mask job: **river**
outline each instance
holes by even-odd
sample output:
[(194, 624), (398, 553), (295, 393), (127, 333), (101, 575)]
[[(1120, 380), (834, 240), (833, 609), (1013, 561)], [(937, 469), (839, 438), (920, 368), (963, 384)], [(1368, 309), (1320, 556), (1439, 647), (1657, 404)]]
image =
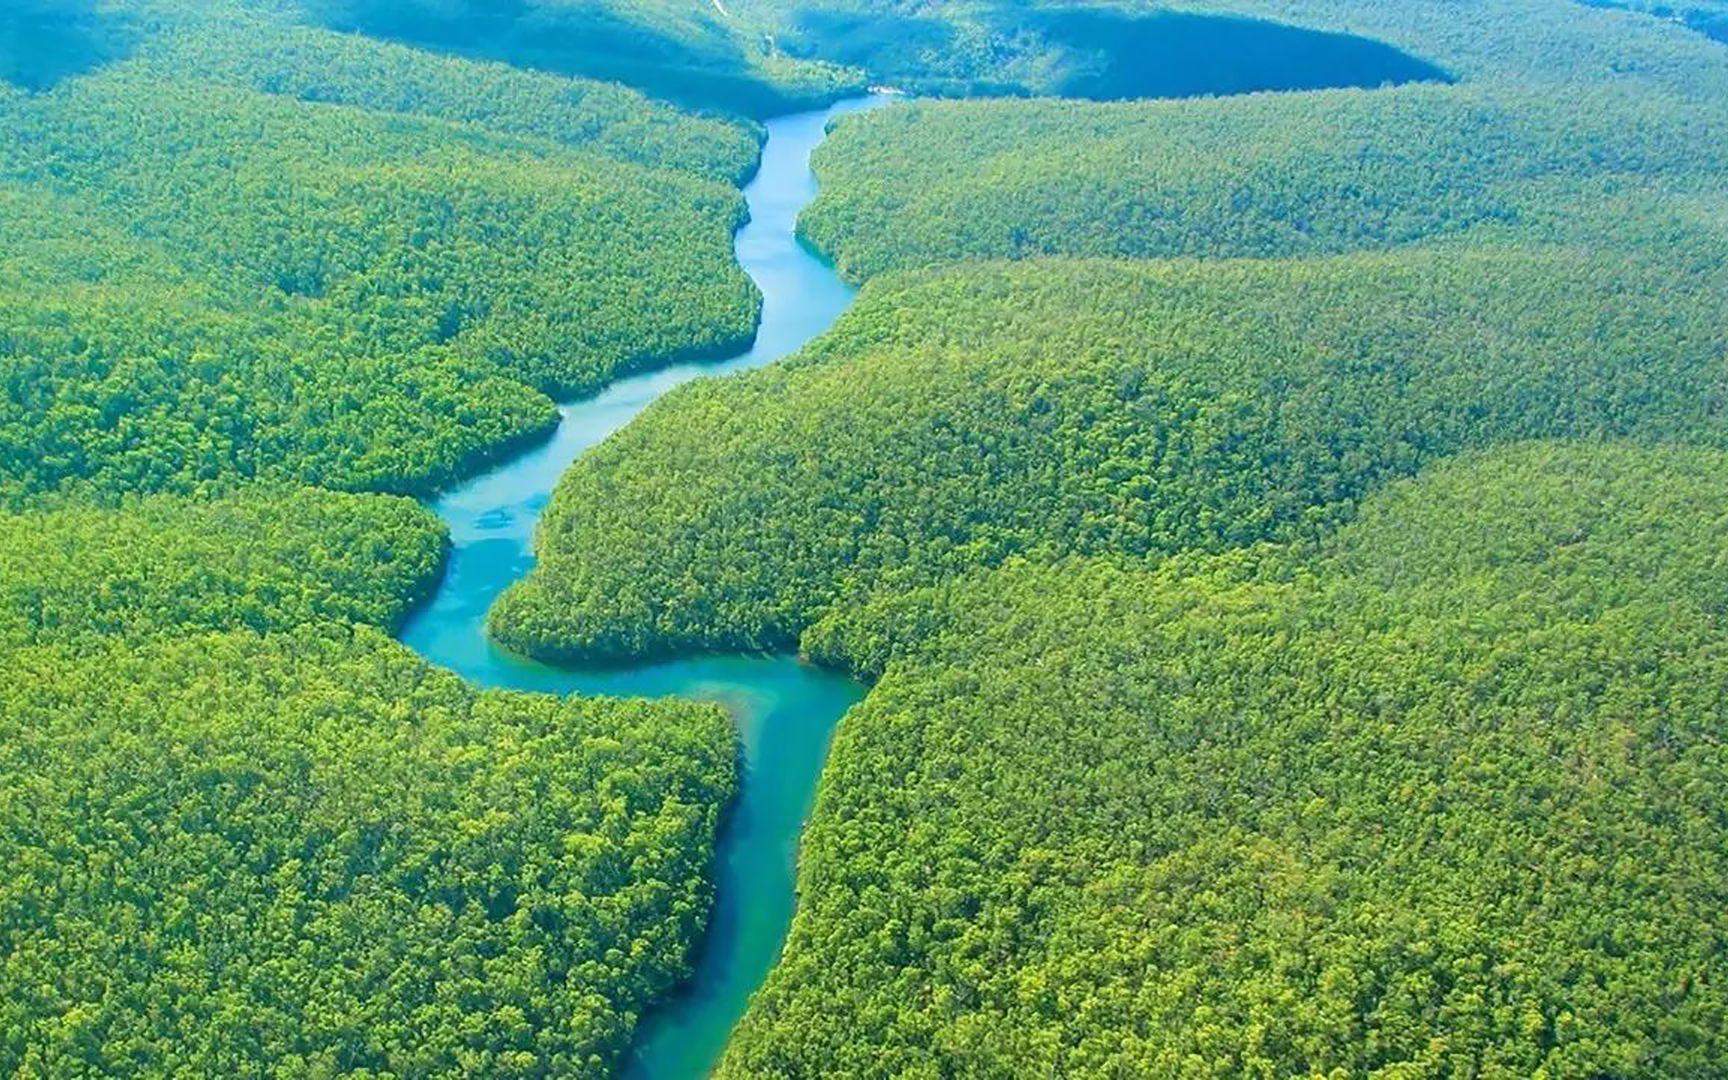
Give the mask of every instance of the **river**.
[(581, 453), (621, 427), (660, 395), (691, 379), (758, 367), (788, 354), (822, 332), (849, 306), (855, 291), (795, 240), (796, 217), (816, 192), (808, 161), (832, 116), (878, 105), (887, 98), (871, 97), (771, 120), (758, 174), (745, 190), (751, 221), (735, 235), (735, 255), (763, 293), (763, 313), (755, 342), (747, 352), (724, 362), (675, 366), (618, 381), (595, 397), (561, 406), (562, 422), (551, 440), (446, 494), (431, 505), (449, 528), (453, 550), (439, 591), (405, 625), (401, 640), (431, 661), (485, 687), (563, 694), (696, 698), (724, 704), (737, 725), (745, 762), (741, 791), (717, 846), (717, 903), (689, 985), (645, 1019), (625, 1075), (650, 1080), (706, 1077), (749, 1000), (777, 959), (793, 914), (797, 846), (836, 722), (864, 690), (850, 679), (785, 657), (711, 656), (626, 668), (591, 670), (552, 668), (516, 657), (495, 645), (485, 634), (485, 614), (501, 591), (533, 567), (533, 532), (560, 476)]

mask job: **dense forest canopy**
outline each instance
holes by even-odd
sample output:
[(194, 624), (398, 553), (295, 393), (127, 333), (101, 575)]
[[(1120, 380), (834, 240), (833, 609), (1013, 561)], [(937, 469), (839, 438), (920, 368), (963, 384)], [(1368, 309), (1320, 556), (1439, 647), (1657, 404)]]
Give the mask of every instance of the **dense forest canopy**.
[(432, 514), (405, 499), (259, 487), (211, 500), (152, 495), (115, 508), (72, 505), (0, 517), (0, 641), (8, 646), (80, 643), (110, 635), (138, 639), (164, 634), (237, 629), (272, 632), (315, 621), (363, 624), (389, 631), (433, 587), (440, 571), (445, 537)]
[[(1459, 77), (1456, 85), (1415, 84), (1388, 88), (1129, 104), (1061, 101), (934, 103), (858, 117), (840, 126), (817, 158), (822, 193), (803, 224), (804, 233), (852, 278), (957, 259), (1030, 258), (1052, 255), (1130, 257), (1287, 257), (1397, 246), (1522, 224), (1541, 230), (1554, 216), (1583, 218), (1595, 245), (1623, 244), (1618, 215), (1595, 210), (1604, 193), (1637, 190), (1648, 205), (1701, 188), (1722, 199), (1728, 124), (1728, 61), (1718, 45), (1657, 20), (1560, 2), (1458, 5), (1422, 0), (1378, 6), (1333, 0), (1303, 5), (1303, 21), (1318, 29), (1349, 28), (1411, 52)], [(1246, 15), (1274, 15), (1283, 5), (1239, 2), (1215, 5)]]
[(782, 0), (740, 0), (735, 5), (660, 0), (312, 0), (311, 16), (330, 27), (563, 73), (615, 79), (682, 104), (739, 111), (758, 116), (804, 107), (862, 88), (866, 78), (928, 94), (1048, 94), (1095, 98), (1173, 97), (1339, 86), (1365, 86), (1449, 78), (1442, 68), (1381, 41), (1332, 30), (1316, 30), (1267, 19), (1110, 5), (787, 3)]
[(1361, 519), (1313, 552), (1269, 550), (1145, 571), (1092, 562), (1027, 565), (841, 614), (810, 643), (821, 654), (885, 666), (873, 693), (842, 728), (805, 852), (801, 910), (787, 952), (733, 1043), (721, 1075), (1492, 1075), (1709, 1077), (1724, 1069), (1722, 788), (1724, 768), (1723, 454), (1713, 451), (1529, 444), (1461, 458), (1368, 500)]
[(434, 517), (406, 499), (258, 489), (216, 501), (159, 496), (104, 510), (72, 505), (0, 518), (0, 810), (8, 880), (0, 894), (1, 976), (0, 1068), (41, 1075), (153, 1075), (178, 1072), (246, 1073), (262, 1061), (293, 1071), (436, 1075), (595, 1072), (624, 1051), (641, 1009), (681, 978), (708, 903), (707, 866), (719, 815), (735, 784), (731, 732), (719, 711), (707, 706), (571, 701), (474, 691), (381, 636), (437, 579), (444, 539)]
[[(1345, 91), (1321, 103), (1306, 95), (1253, 96), (1201, 103), (1083, 104), (1053, 101), (918, 104), (845, 122), (816, 157), (823, 190), (800, 226), (852, 278), (952, 261), (1057, 256), (1254, 258), (1311, 256), (1530, 232), (1546, 240), (1556, 218), (1567, 222), (1574, 239), (1605, 247), (1651, 242), (1622, 229), (1626, 209), (1602, 204), (1637, 191), (1632, 216), (1654, 214), (1681, 192), (1718, 191), (1725, 166), (1721, 140), (1690, 141), (1722, 127), (1722, 107), (1624, 99), (1604, 103), (1603, 114), (1580, 116), (1548, 96), (1515, 104), (1478, 89), (1421, 85), (1369, 92)], [(883, 182), (892, 167), (903, 182)]]
[(546, 394), (581, 393), (631, 369), (732, 350), (751, 336), (759, 298), (729, 256), (743, 202), (729, 185), (753, 167), (757, 136), (745, 126), (687, 116), (631, 92), (365, 43), (250, 9), (175, 5), (134, 57), (37, 96), (0, 96), (0, 196), (11, 232), (0, 259), (8, 382), (0, 407), (0, 498), (11, 501), (67, 487), (103, 491), (179, 490), (249, 478), (418, 493), (442, 486), (548, 430), (556, 416)]
[(430, 493), (551, 430), (552, 398), (601, 385), (625, 371), (732, 349), (751, 335), (759, 299), (729, 255), (762, 132), (749, 122), (693, 116), (626, 88), (449, 57), (321, 29), (276, 3), (118, 0), (99, 4), (7, 5), (0, 16), (0, 675), (0, 862), (0, 1072), (41, 1076), (603, 1074), (626, 1052), (641, 1014), (683, 979), (709, 911), (715, 832), (736, 785), (736, 752), (727, 718), (710, 705), (577, 701), (475, 691), (386, 638), (443, 574), (446, 535), (428, 509), (378, 492)]
[(783, 364), (678, 390), (572, 468), (550, 507), (536, 569), (491, 614), (502, 642), (544, 659), (625, 661), (690, 649), (792, 649), (875, 681), (840, 728), (803, 855), (794, 933), (729, 1051), (721, 1076), (1377, 1076), (1716, 1077), (1728, 1070), (1724, 563), (1728, 457), (1728, 8), (1718, 0), (1184, 0), (1155, 4), (870, 0), (16, 0), (0, 9), (0, 864), (0, 1071), (22, 1075), (595, 1076), (616, 1073), (644, 1016), (685, 980), (712, 907), (717, 833), (743, 777), (737, 737), (717, 707), (479, 691), (388, 639), (444, 574), (448, 542), (427, 497), (548, 436), (561, 400), (661, 365), (734, 353), (752, 338), (763, 301), (731, 251), (768, 117), (891, 83), (926, 97), (838, 122), (814, 161), (822, 188), (799, 232), (865, 292), (835, 329)]
[[(790, 645), (878, 680), (841, 727), (802, 861), (800, 912), (784, 956), (735, 1039), (721, 1075), (1377, 1075), (1716, 1076), (1728, 1050), (1722, 982), (1721, 542), (1728, 245), (1728, 55), (1674, 10), (1608, 10), (1571, 2), (1219, 2), (1177, 7), (1377, 41), (1450, 77), (1397, 85), (1172, 101), (922, 101), (843, 120), (815, 158), (822, 191), (800, 230), (866, 291), (834, 331), (781, 366), (673, 394), (569, 472), (552, 505), (535, 572), (493, 610), (493, 630), (510, 645), (556, 660)], [(782, 42), (874, 71), (921, 71), (920, 90), (964, 96), (1057, 87), (1073, 72), (1043, 40), (1004, 33), (985, 5), (859, 3), (814, 10), (739, 3), (794, 27)]]
[(1319, 31), (1267, 20), (1155, 9), (1145, 12), (1117, 6), (999, 4), (992, 6), (958, 4), (916, 14), (862, 7), (794, 8), (780, 41), (789, 52), (861, 67), (877, 78), (923, 93), (1041, 95), (1099, 99), (1181, 97), (1344, 86), (1371, 87), (1420, 80), (1446, 80), (1444, 70), (1381, 42), (1344, 33)]
[(628, 430), (577, 463), (561, 483), (539, 538), (540, 564), (493, 609), (493, 630), (512, 647), (545, 657), (641, 655), (680, 649), (787, 646), (823, 608), (873, 590), (919, 584), (1026, 553), (1157, 557), (1310, 534), (1344, 520), (1374, 486), (1469, 446), (1536, 437), (1686, 438), (1727, 446), (1728, 332), (1719, 301), (1728, 280), (1592, 252), (1487, 250), (1262, 262), (1151, 264), (1047, 261), (951, 269), (875, 282), (834, 330), (796, 359), (744, 377), (683, 388), (661, 401)]
[(1661, 19), (1673, 21), (1715, 40), (1728, 44), (1728, 5), (1716, 0), (1699, 0), (1695, 2), (1674, 4), (1658, 2), (1654, 0), (1579, 0), (1590, 6), (1641, 12)]
[(1, 889), (0, 1066), (14, 1074), (68, 1076), (169, 1075), (594, 1075), (624, 1050), (640, 1009), (676, 982), (708, 902), (705, 869), (718, 815), (734, 780), (728, 723), (712, 706), (573, 701), (476, 692), (372, 631), (302, 629), (264, 636), (242, 631), (83, 651), (29, 648), (0, 657), (0, 853), (9, 872)]

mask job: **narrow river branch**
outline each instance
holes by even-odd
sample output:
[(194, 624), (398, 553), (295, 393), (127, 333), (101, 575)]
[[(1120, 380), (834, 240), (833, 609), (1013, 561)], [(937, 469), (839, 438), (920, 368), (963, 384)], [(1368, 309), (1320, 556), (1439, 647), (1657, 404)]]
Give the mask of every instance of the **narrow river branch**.
[(849, 305), (855, 292), (797, 242), (796, 217), (816, 192), (808, 160), (832, 116), (879, 104), (880, 97), (844, 101), (829, 109), (770, 120), (760, 170), (745, 191), (751, 221), (735, 237), (736, 256), (764, 294), (761, 324), (752, 349), (723, 363), (678, 365), (619, 381), (595, 397), (561, 407), (562, 421), (552, 440), (453, 491), (432, 505), (451, 533), (452, 553), (440, 590), (405, 627), (401, 639), (428, 659), (482, 686), (533, 692), (641, 697), (690, 697), (723, 703), (737, 723), (746, 763), (741, 790), (719, 842), (716, 871), (717, 901), (690, 985), (645, 1020), (626, 1074), (656, 1080), (703, 1077), (713, 1068), (747, 1003), (777, 959), (794, 911), (796, 850), (835, 724), (863, 690), (851, 680), (786, 657), (709, 656), (623, 669), (557, 669), (525, 660), (500, 649), (485, 634), (486, 613), (501, 592), (533, 567), (533, 534), (555, 485), (572, 462), (669, 390), (692, 379), (759, 367), (794, 351), (828, 328)]

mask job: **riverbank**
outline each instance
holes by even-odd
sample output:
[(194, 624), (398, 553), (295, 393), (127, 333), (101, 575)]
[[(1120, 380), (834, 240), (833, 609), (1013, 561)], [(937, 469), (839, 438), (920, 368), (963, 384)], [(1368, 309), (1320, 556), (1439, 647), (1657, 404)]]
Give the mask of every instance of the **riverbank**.
[(816, 193), (808, 158), (834, 116), (883, 103), (882, 95), (771, 120), (760, 166), (745, 192), (751, 219), (735, 236), (735, 257), (763, 293), (763, 314), (753, 346), (738, 356), (714, 363), (682, 364), (620, 380), (594, 397), (560, 406), (561, 423), (550, 438), (430, 504), (449, 530), (452, 546), (440, 589), (405, 623), (400, 639), (429, 660), (480, 686), (543, 693), (643, 697), (686, 697), (722, 703), (737, 724), (744, 763), (743, 785), (720, 839), (715, 868), (716, 904), (689, 984), (644, 1022), (626, 1074), (648, 1080), (706, 1076), (724, 1048), (727, 1037), (779, 954), (794, 908), (797, 846), (836, 723), (864, 691), (854, 680), (784, 657), (712, 656), (609, 669), (556, 668), (528, 661), (497, 646), (485, 633), (486, 614), (498, 596), (534, 566), (533, 535), (554, 487), (570, 464), (667, 392), (690, 380), (762, 366), (795, 351), (828, 328), (851, 303), (855, 290), (797, 241), (796, 218)]

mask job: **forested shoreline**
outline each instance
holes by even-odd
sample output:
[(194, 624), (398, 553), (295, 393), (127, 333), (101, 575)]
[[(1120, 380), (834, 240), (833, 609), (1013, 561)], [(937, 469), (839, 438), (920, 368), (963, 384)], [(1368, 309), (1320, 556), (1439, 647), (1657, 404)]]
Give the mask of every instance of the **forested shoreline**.
[(1094, 560), (1031, 564), (840, 613), (805, 640), (818, 655), (880, 673), (871, 695), (843, 727), (807, 843), (800, 914), (786, 955), (737, 1036), (721, 1076), (917, 1073), (953, 1066), (970, 1075), (1713, 1075), (1720, 1067), (1721, 820), (1723, 659), (1721, 452), (1571, 444), (1527, 444), (1460, 457), (1368, 499), (1359, 519), (1314, 549), (1261, 548), (1147, 570)]
[[(1454, 77), (1392, 86), (1170, 101), (924, 100), (840, 122), (814, 159), (821, 191), (799, 227), (864, 293), (833, 331), (790, 360), (745, 377), (679, 389), (566, 474), (540, 533), (537, 568), (493, 609), (492, 630), (509, 645), (562, 663), (789, 646), (875, 681), (838, 733), (801, 858), (799, 911), (784, 955), (735, 1037), (718, 1075), (1715, 1076), (1728, 1050), (1721, 982), (1721, 694), (1717, 457), (1723, 448), (1728, 53), (1679, 22), (1567, 4), (1337, 3), (1194, 5), (1382, 39)], [(999, 92), (1054, 55), (998, 34), (987, 4), (921, 11), (913, 40), (971, 42), (955, 92)], [(901, 14), (859, 4), (837, 26), (892, 27)]]
[(679, 389), (565, 475), (539, 535), (540, 564), (493, 609), (493, 632), (516, 649), (546, 657), (619, 659), (689, 649), (784, 649), (829, 608), (1027, 555), (1089, 554), (1139, 559), (1313, 536), (1346, 520), (1373, 487), (1468, 447), (1539, 437), (1624, 437), (1724, 445), (1728, 334), (1717, 299), (1728, 280), (1590, 252), (1488, 250), (1277, 262), (1150, 264), (1045, 261), (956, 268), (890, 278), (867, 290), (835, 329), (798, 357), (752, 375)]
[[(1661, 215), (1669, 203), (1702, 193), (1721, 199), (1723, 102), (1728, 95), (1728, 67), (1718, 44), (1648, 17), (1566, 3), (1396, 4), (1374, 6), (1332, 0), (1302, 5), (1304, 22), (1369, 31), (1444, 66), (1459, 81), (1186, 101), (1099, 103), (1052, 100), (924, 103), (844, 124), (817, 156), (821, 192), (801, 228), (852, 279), (943, 262), (1057, 256), (1156, 257), (1301, 257), (1433, 243), (1551, 243), (1558, 228), (1572, 241), (1614, 247), (1651, 243), (1649, 234), (1623, 225), (1624, 214)], [(1284, 7), (1250, 1), (1208, 5), (1252, 15)]]
[(748, 120), (694, 116), (631, 90), (432, 54), (319, 29), (288, 6), (239, 2), (33, 3), (0, 16), (0, 626), (0, 812), (7, 879), (0, 898), (0, 1071), (44, 1076), (273, 1075), (600, 1075), (625, 1056), (642, 1014), (685, 980), (712, 903), (715, 838), (740, 772), (731, 724), (714, 705), (557, 698), (474, 689), (388, 638), (444, 575), (447, 536), (437, 517), (414, 501), (546, 437), (558, 420), (553, 402), (649, 366), (731, 352), (752, 336), (760, 298), (730, 257), (762, 131)]
[(717, 1076), (1717, 1076), (1728, 1068), (1724, 533), (1728, 526), (1728, 63), (1716, 0), (1669, 6), (1634, 0), (1192, 0), (1156, 5), (772, 0), (21, 0), (0, 14), (0, 848), (0, 1071), (39, 1076), (607, 1076), (624, 1068), (645, 1014), (674, 1000), (712, 918), (720, 829), (750, 771), (726, 712), (714, 705), (481, 690), (391, 639), (445, 579), (450, 539), (426, 500), (548, 438), (562, 402), (666, 365), (734, 355), (754, 339), (764, 300), (732, 251), (769, 118), (893, 82), (915, 99), (834, 123), (798, 234), (864, 291), (833, 329), (784, 362), (679, 388), (576, 463), (551, 499), (534, 569), (490, 611), (490, 632), (523, 655), (569, 665), (788, 649), (871, 682), (839, 727), (801, 853), (792, 933)]
[[(679, 359), (725, 354), (751, 339), (760, 298), (732, 261), (729, 242), (743, 209), (732, 183), (753, 168), (759, 136), (746, 126), (690, 117), (617, 87), (583, 85), (400, 50), (382, 53), (415, 78), (364, 69), (351, 41), (250, 11), (168, 6), (180, 22), (124, 60), (41, 95), (0, 88), (0, 129), (7, 131), (0, 191), (17, 232), (2, 264), (14, 374), (0, 492), (15, 498), (72, 486), (151, 492), (253, 478), (425, 495), (546, 434), (556, 421), (551, 398), (590, 392), (622, 374)], [(538, 125), (502, 122), (512, 103), (526, 114), (550, 108)]]

